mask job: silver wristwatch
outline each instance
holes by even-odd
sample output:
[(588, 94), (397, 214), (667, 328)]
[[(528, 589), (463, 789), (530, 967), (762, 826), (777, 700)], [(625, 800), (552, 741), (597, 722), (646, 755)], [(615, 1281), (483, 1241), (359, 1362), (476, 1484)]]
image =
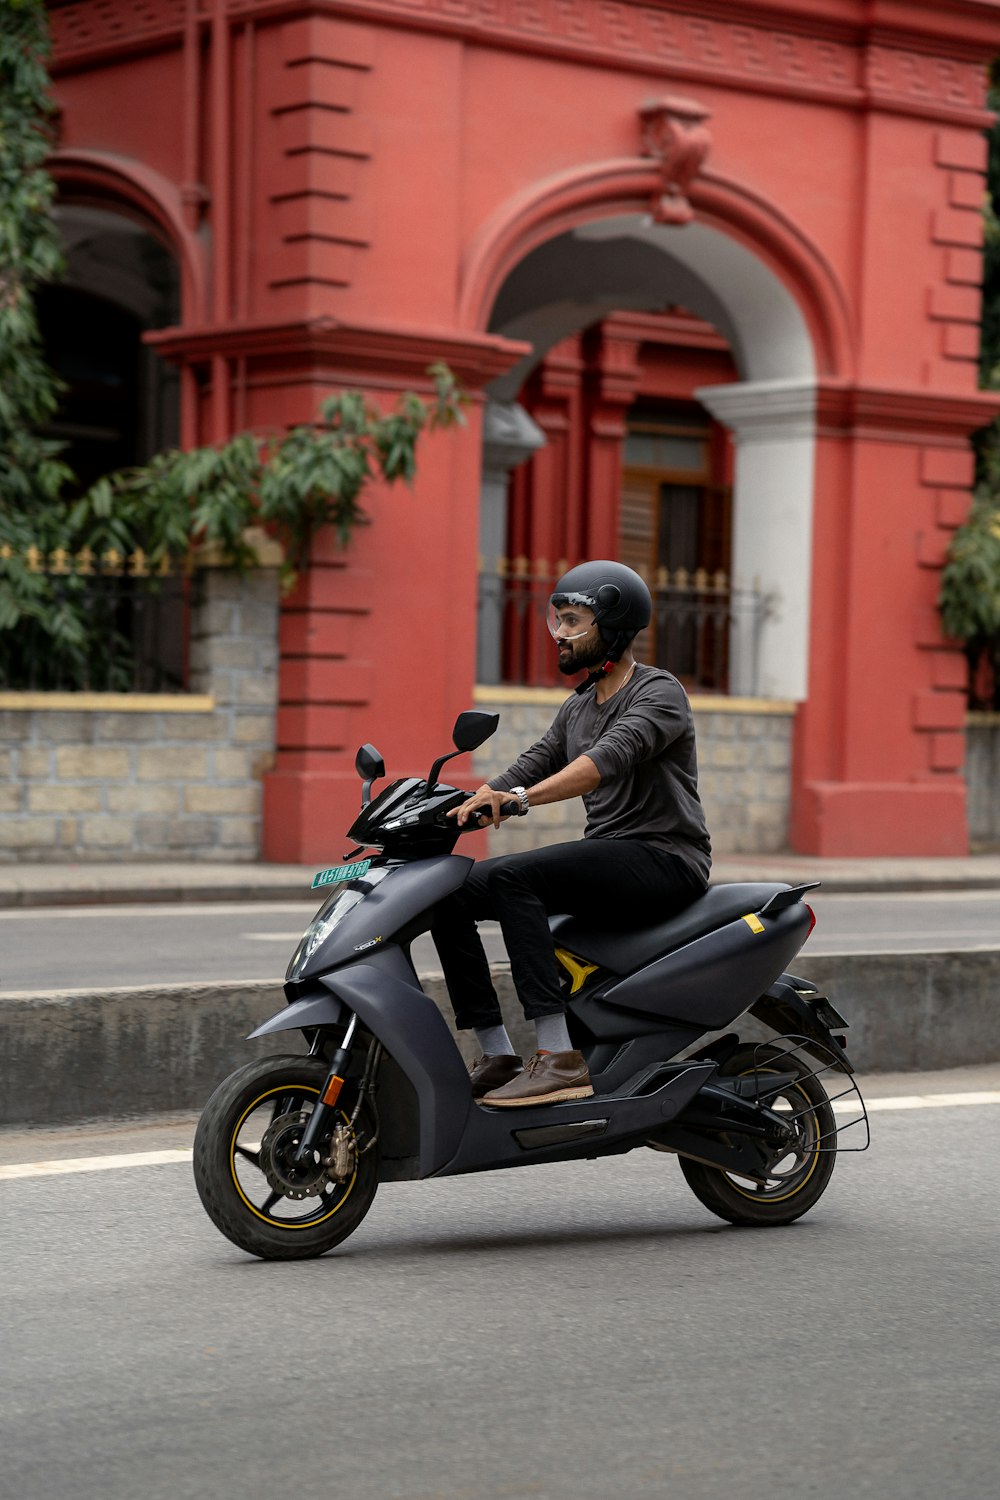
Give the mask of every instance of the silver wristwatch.
[(520, 806), (519, 816), (526, 816), (529, 811), (529, 804), (527, 790), (522, 786), (510, 788), (510, 794), (518, 799)]

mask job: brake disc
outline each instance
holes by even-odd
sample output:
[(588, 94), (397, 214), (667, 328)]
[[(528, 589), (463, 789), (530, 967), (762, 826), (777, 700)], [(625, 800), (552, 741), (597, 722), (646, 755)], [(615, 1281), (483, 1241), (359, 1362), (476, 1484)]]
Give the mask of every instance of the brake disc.
[(306, 1111), (297, 1111), (276, 1118), (262, 1136), (260, 1148), (260, 1166), (272, 1190), (291, 1200), (300, 1200), (321, 1194), (330, 1179), (327, 1167), (316, 1152), (315, 1160), (299, 1164), (294, 1162), (294, 1154), (301, 1140), (309, 1115)]

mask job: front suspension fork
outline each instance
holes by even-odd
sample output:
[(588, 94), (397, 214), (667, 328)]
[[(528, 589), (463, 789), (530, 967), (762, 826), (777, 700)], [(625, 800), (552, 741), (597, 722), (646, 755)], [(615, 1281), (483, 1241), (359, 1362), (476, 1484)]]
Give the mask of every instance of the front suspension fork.
[(342, 1042), (333, 1057), (328, 1075), (318, 1101), (311, 1114), (294, 1156), (295, 1165), (301, 1165), (307, 1161), (315, 1161), (319, 1148), (319, 1143), (329, 1131), (327, 1127), (332, 1125), (337, 1103), (345, 1080), (351, 1047), (358, 1022), (357, 1016), (353, 1014)]
[[(302, 1167), (306, 1161), (319, 1161), (319, 1142), (334, 1132), (337, 1107), (351, 1056), (351, 1046), (358, 1023), (357, 1016), (352, 1016), (343, 1038), (330, 1063), (330, 1071), (295, 1152), (295, 1164)], [(367, 1094), (372, 1112), (375, 1112), (375, 1077), (382, 1058), (382, 1045), (372, 1037), (357, 1100), (346, 1130), (351, 1134)], [(378, 1117), (375, 1113), (375, 1136), (357, 1155), (370, 1151), (378, 1138)]]

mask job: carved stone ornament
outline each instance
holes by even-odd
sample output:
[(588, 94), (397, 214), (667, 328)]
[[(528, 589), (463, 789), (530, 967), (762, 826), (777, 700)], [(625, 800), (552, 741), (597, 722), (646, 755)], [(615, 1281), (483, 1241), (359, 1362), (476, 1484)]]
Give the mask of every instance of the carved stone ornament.
[(639, 110), (642, 127), (642, 153), (659, 161), (662, 181), (651, 205), (654, 220), (659, 223), (682, 225), (690, 222), (695, 214), (686, 196), (712, 145), (712, 137), (704, 122), (710, 117), (710, 112), (699, 104), (676, 96), (666, 96), (643, 103)]

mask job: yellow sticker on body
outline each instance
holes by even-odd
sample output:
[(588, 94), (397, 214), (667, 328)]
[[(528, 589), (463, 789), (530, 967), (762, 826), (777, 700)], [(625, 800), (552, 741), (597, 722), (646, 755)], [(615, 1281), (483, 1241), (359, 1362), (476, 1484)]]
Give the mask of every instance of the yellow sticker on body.
[(750, 928), (755, 934), (762, 934), (765, 930), (764, 926), (755, 914), (746, 914), (742, 919)]

